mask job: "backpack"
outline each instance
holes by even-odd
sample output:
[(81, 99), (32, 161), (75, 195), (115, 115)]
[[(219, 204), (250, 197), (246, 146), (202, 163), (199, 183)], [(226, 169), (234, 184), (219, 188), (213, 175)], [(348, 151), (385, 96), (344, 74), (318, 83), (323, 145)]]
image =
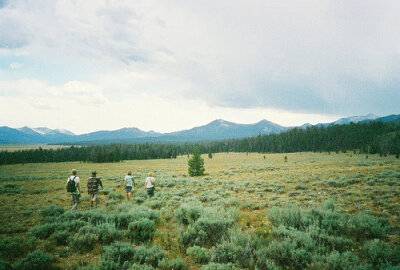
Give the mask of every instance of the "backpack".
[(75, 192), (76, 190), (76, 184), (74, 180), (75, 180), (76, 176), (71, 180), (71, 179), (68, 180), (67, 187), (67, 192)]

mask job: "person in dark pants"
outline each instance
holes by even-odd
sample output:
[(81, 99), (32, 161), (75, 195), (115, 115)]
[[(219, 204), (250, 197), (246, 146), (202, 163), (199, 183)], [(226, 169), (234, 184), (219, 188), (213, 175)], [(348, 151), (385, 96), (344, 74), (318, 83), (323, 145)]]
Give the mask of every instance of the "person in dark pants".
[(77, 170), (75, 169), (72, 170), (72, 175), (68, 178), (67, 183), (67, 191), (68, 189), (68, 184), (70, 181), (73, 182), (74, 189), (69, 191), (70, 194), (72, 199), (72, 209), (70, 210), (77, 210), (77, 207), (79, 202), (80, 192), (80, 188), (79, 183), (80, 179), (77, 175)]
[(100, 178), (96, 177), (97, 173), (98, 172), (94, 171), (93, 170), (92, 175), (88, 180), (88, 181), (87, 185), (89, 197), (90, 195), (91, 208), (93, 208), (93, 203), (94, 203), (96, 208), (97, 208), (98, 198), (98, 190), (99, 184), (103, 190), (103, 186), (101, 181)]
[(155, 179), (153, 176), (153, 172), (150, 172), (148, 175), (148, 176), (145, 181), (145, 184), (144, 189), (147, 190), (147, 193), (149, 197), (153, 197), (154, 196), (155, 186), (156, 186)]

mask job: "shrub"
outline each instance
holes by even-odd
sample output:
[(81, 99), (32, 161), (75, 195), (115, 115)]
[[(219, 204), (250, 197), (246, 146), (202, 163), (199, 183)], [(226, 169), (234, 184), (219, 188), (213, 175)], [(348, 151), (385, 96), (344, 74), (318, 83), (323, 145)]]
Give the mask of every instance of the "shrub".
[(28, 254), (25, 258), (15, 263), (14, 268), (18, 270), (45, 270), (54, 268), (51, 266), (52, 256), (49, 254), (45, 253), (41, 250), (37, 250), (33, 252)]
[(124, 198), (125, 197), (121, 194), (119, 194), (115, 192), (110, 192), (108, 195), (109, 198), (115, 200), (123, 200)]
[[(368, 260), (370, 262), (375, 266), (386, 264), (392, 261), (392, 259), (396, 259), (394, 257), (395, 254), (389, 244), (378, 239), (374, 239), (365, 244), (364, 249), (364, 254), (365, 256)], [(397, 261), (399, 260), (397, 257)]]
[(151, 265), (156, 268), (158, 267), (158, 263), (164, 258), (165, 258), (165, 252), (161, 250), (156, 246), (152, 246), (154, 247), (148, 248), (141, 247), (136, 249), (135, 248), (135, 252), (133, 260), (134, 263), (144, 264), (148, 264)]
[(106, 223), (99, 226), (98, 225), (99, 234), (99, 238), (100, 242), (105, 244), (109, 244), (115, 241), (121, 240), (124, 238), (124, 234), (123, 231), (117, 229), (114, 224)]
[(225, 243), (219, 244), (212, 248), (211, 253), (211, 259), (213, 262), (222, 263), (236, 262), (236, 246), (231, 243), (223, 242)]
[(155, 235), (156, 229), (155, 222), (146, 218), (144, 218), (137, 221), (134, 221), (129, 224), (127, 234), (131, 240), (131, 242), (135, 242), (138, 243), (142, 242), (151, 241), (154, 235)]
[(40, 239), (45, 239), (47, 238), (54, 233), (56, 227), (55, 224), (48, 223), (44, 223), (46, 224), (35, 226), (37, 227), (32, 228), (32, 229), (30, 232), (32, 235)]
[(188, 226), (187, 230), (179, 235), (179, 239), (184, 246), (187, 247), (192, 245), (207, 246), (212, 246), (219, 242), (220, 239), (225, 236), (229, 228), (233, 225), (233, 221), (229, 219), (221, 217), (220, 218), (212, 217), (201, 217), (192, 225)]
[(209, 263), (201, 268), (201, 270), (239, 270), (239, 269), (235, 267), (232, 263), (226, 264), (213, 263)]
[(51, 239), (53, 239), (56, 243), (56, 245), (66, 245), (68, 242), (68, 238), (70, 237), (71, 233), (65, 230), (61, 231), (56, 231), (56, 232), (52, 234)]
[(348, 234), (353, 235), (360, 239), (364, 237), (371, 239), (376, 238), (382, 239), (387, 237), (387, 234), (391, 229), (387, 218), (377, 217), (372, 216), (365, 214), (361, 213), (350, 217), (347, 226)]
[(113, 261), (111, 261), (100, 259), (98, 269), (103, 270), (116, 270), (125, 269), (127, 268), (122, 268), (119, 264)]
[(12, 270), (13, 268), (10, 263), (4, 260), (0, 259), (0, 269), (3, 270)]
[(269, 211), (268, 216), (271, 221), (275, 226), (284, 225), (287, 227), (292, 227), (298, 229), (305, 228), (309, 223), (301, 211), (297, 206), (291, 206), (287, 208), (284, 208), (274, 207)]
[(352, 252), (348, 251), (343, 253), (342, 254), (337, 251), (334, 251), (330, 253), (330, 254), (326, 259), (327, 264), (326, 267), (328, 269), (353, 269), (357, 266), (360, 265), (360, 259), (355, 255)]
[(263, 256), (273, 260), (279, 265), (292, 267), (296, 269), (302, 269), (306, 267), (311, 261), (311, 253), (306, 250), (302, 248), (296, 248), (296, 243), (290, 240), (291, 239), (287, 239), (281, 242), (272, 241), (266, 249), (261, 251), (260, 257)]
[(132, 270), (154, 270), (155, 268), (150, 265), (149, 265), (133, 264), (131, 268), (129, 269)]
[(135, 216), (131, 214), (125, 213), (118, 213), (113, 216), (113, 219), (115, 223), (117, 228), (123, 229), (127, 229), (128, 226), (131, 221), (135, 220)]
[(77, 234), (70, 238), (69, 242), (69, 246), (76, 252), (88, 252), (92, 250), (95, 244), (98, 240), (98, 236), (95, 234), (90, 233), (86, 233), (84, 234)]
[(186, 269), (185, 266), (185, 264), (182, 258), (179, 257), (174, 259), (169, 259), (165, 258), (160, 261), (158, 265), (158, 269), (165, 270), (182, 270)]
[(104, 223), (106, 223), (110, 218), (107, 214), (102, 211), (91, 211), (88, 213), (87, 220), (88, 222), (94, 225), (98, 225)]
[(11, 237), (2, 239), (0, 242), (0, 257), (7, 259), (15, 258), (20, 256), (26, 253), (27, 251), (32, 250), (36, 247), (37, 243), (37, 239), (33, 237), (28, 240), (28, 243), (23, 237), (17, 236), (15, 237)]
[(197, 263), (204, 264), (202, 263), (206, 263), (210, 261), (210, 254), (208, 249), (197, 246), (193, 246), (186, 249), (186, 253)]
[(274, 263), (264, 256), (260, 257), (257, 257), (257, 263), (256, 261), (257, 268), (255, 269), (264, 270), (278, 270), (282, 269), (280, 267), (275, 265)]
[(102, 257), (101, 261), (105, 263), (102, 264), (106, 264), (106, 262), (112, 262), (118, 266), (122, 266), (125, 262), (128, 262), (132, 260), (134, 256), (135, 252), (134, 248), (129, 243), (123, 242), (115, 242), (108, 246), (104, 246), (103, 249)]
[(58, 205), (51, 205), (49, 206), (43, 206), (41, 209), (41, 215), (44, 217), (53, 216), (57, 216), (57, 217), (63, 214), (65, 210), (64, 209), (64, 208)]
[(190, 204), (184, 204), (179, 207), (175, 212), (175, 215), (178, 221), (184, 225), (187, 225), (196, 221), (201, 215), (202, 209), (203, 209), (202, 205), (198, 204), (194, 204), (192, 203)]

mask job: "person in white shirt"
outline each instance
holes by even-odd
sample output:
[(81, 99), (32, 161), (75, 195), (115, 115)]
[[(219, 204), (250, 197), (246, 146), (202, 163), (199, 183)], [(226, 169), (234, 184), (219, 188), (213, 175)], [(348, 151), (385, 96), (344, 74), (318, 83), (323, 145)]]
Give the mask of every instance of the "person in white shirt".
[(80, 185), (79, 187), (80, 178), (75, 174), (77, 174), (77, 170), (75, 169), (72, 170), (72, 175), (68, 178), (67, 182), (67, 186), (69, 181), (74, 181), (75, 183), (75, 191), (71, 192), (69, 192), (71, 196), (72, 200), (72, 206), (71, 210), (77, 210), (78, 202), (79, 204), (80, 191)]
[(124, 186), (126, 190), (127, 196), (127, 200), (129, 201), (131, 196), (132, 186), (136, 186), (134, 177), (132, 176), (132, 172), (130, 171), (129, 170), (127, 174), (124, 178)]
[(153, 197), (154, 195), (155, 188), (156, 184), (154, 176), (153, 178), (154, 173), (152, 172), (151, 171), (148, 175), (148, 176), (145, 181), (145, 184), (144, 189), (147, 190), (147, 193), (149, 197)]

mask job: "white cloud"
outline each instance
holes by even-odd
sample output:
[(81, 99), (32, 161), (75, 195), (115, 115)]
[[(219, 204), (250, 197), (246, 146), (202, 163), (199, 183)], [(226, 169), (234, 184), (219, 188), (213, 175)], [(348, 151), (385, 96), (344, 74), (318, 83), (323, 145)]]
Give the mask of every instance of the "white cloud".
[(60, 108), (56, 104), (64, 103), (66, 100), (73, 103), (81, 104), (87, 106), (100, 106), (108, 102), (108, 100), (104, 95), (102, 89), (98, 86), (92, 83), (73, 81), (68, 82), (61, 86), (49, 85), (46, 81), (27, 79), (21, 79), (23, 80), (9, 81), (0, 81), (0, 96), (6, 97), (10, 96), (15, 97), (21, 100), (29, 100), (28, 104), (36, 108), (56, 109)]
[(11, 63), (10, 66), (11, 69), (18, 69), (23, 67), (24, 65), (21, 63)]

